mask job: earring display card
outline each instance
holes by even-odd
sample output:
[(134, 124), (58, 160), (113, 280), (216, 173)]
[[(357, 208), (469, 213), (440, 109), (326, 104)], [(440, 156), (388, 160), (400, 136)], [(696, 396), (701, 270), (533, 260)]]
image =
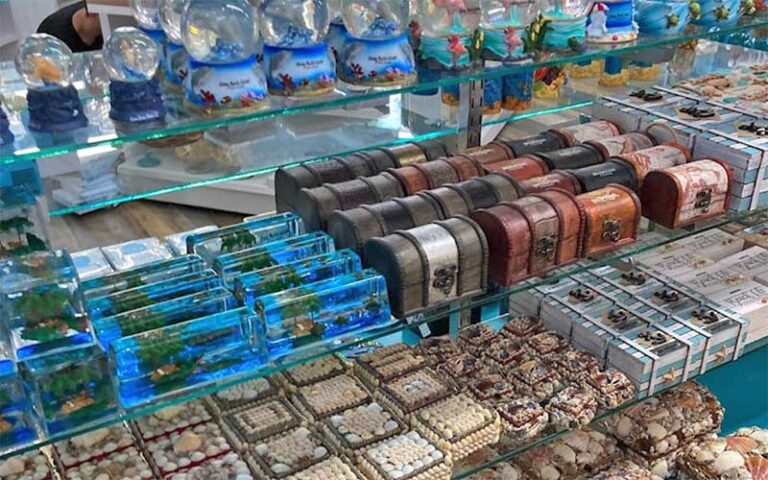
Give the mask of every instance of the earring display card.
[(768, 286), (754, 281), (749, 281), (731, 289), (723, 290), (712, 295), (712, 300), (726, 308), (744, 316), (750, 320), (749, 331), (747, 342), (750, 343), (761, 339), (768, 335), (768, 324), (765, 320), (768, 316)]
[(761, 247), (751, 247), (737, 254), (725, 258), (719, 263), (723, 266), (736, 269), (743, 274), (749, 277), (768, 272), (768, 250)]
[(193, 234), (200, 234), (215, 231), (218, 227), (211, 225), (201, 227), (167, 236), (164, 238), (163, 242), (168, 248), (174, 256), (179, 256), (186, 255), (187, 253), (186, 241), (187, 237)]
[(684, 248), (715, 261), (719, 261), (726, 257), (736, 254), (742, 251), (744, 247), (744, 239), (719, 229), (711, 229), (695, 234), (665, 245), (665, 248), (672, 250), (679, 248)]

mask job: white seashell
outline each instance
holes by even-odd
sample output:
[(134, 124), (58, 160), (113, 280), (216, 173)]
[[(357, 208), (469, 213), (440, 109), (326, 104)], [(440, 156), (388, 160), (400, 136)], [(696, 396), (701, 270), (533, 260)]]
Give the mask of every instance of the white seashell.
[(291, 471), (291, 469), (289, 466), (282, 463), (276, 463), (270, 467), (273, 472), (280, 475), (283, 474), (287, 473)]
[(745, 465), (745, 458), (737, 452), (733, 451), (725, 451), (714, 460), (713, 468), (717, 474), (722, 474), (728, 470), (737, 469)]
[(178, 454), (180, 453), (191, 452), (199, 450), (203, 442), (201, 436), (189, 431), (184, 431), (173, 445), (173, 451)]
[(695, 458), (696, 462), (702, 464), (709, 464), (713, 462), (715, 458), (711, 451), (706, 449), (702, 449), (696, 452)]
[(545, 465), (539, 472), (539, 477), (543, 480), (560, 480), (560, 473), (555, 467), (550, 465)]
[(80, 435), (72, 439), (71, 442), (74, 446), (80, 449), (87, 449), (91, 447), (104, 439), (109, 436), (110, 432), (109, 428), (104, 428)]
[(405, 474), (400, 470), (399, 470), (396, 469), (389, 472), (388, 472), (390, 477), (394, 479), (397, 479), (403, 477)]
[(655, 440), (659, 440), (665, 438), (668, 433), (666, 428), (659, 424), (655, 422), (651, 422), (651, 423), (647, 425), (646, 429), (650, 437)]
[(0, 478), (4, 478), (13, 475), (17, 475), (23, 473), (25, 469), (25, 462), (21, 458), (17, 457), (13, 457), (0, 464)]
[(557, 463), (575, 464), (576, 460), (576, 454), (573, 449), (566, 445), (562, 443), (557, 443), (552, 447), (553, 460), (556, 459)]
[(169, 421), (174, 419), (187, 407), (184, 405), (174, 405), (176, 406), (171, 406), (161, 410), (155, 413), (154, 415), (163, 420)]

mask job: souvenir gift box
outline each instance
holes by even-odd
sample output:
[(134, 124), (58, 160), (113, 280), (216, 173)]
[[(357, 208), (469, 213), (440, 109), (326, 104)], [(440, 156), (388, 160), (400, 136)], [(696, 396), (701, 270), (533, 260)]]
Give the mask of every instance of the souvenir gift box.
[(372, 390), (382, 383), (388, 382), (411, 372), (425, 367), (427, 364), (424, 358), (407, 350), (384, 357), (374, 361), (366, 361), (359, 359), (355, 362), (354, 367), (355, 375), (367, 386)]
[(237, 410), (245, 408), (251, 405), (259, 403), (277, 396), (280, 391), (274, 380), (269, 377), (261, 377), (238, 384), (230, 388), (224, 389), (205, 397), (205, 403), (213, 414), (219, 417), (227, 413)]
[(386, 237), (370, 240), (365, 247), (364, 254), (366, 266), (371, 267), (382, 273), (386, 280), (393, 312), (397, 317), (402, 318), (427, 307), (433, 307), (479, 294), (485, 292), (488, 263), (488, 249), (484, 234), (478, 225), (468, 218), (460, 216), (407, 230), (399, 231)]
[(712, 301), (722, 306), (727, 309), (745, 317), (750, 321), (748, 337), (748, 342), (753, 342), (762, 338), (768, 335), (768, 326), (765, 321), (768, 314), (768, 287), (764, 284), (753, 281), (748, 281), (738, 286), (728, 289), (722, 290), (712, 295)]
[(337, 456), (331, 456), (330, 458), (305, 469), (291, 476), (291, 480), (312, 480), (316, 479), (339, 480), (366, 480), (355, 465), (345, 458)]
[(10, 344), (18, 361), (88, 345), (93, 342), (90, 323), (84, 310), (82, 296), (78, 287), (77, 274), (69, 254), (64, 250), (49, 252), (40, 252), (5, 261), (0, 264), (0, 273), (4, 278), (4, 287), (0, 301), (0, 318), (10, 337)]
[(217, 272), (228, 287), (233, 288), (235, 279), (238, 275), (254, 271), (259, 271), (271, 267), (333, 252), (335, 248), (332, 237), (322, 232), (313, 232), (307, 234), (267, 243), (258, 246), (220, 255), (215, 258), (212, 265), (213, 270)]
[(326, 183), (338, 183), (353, 179), (359, 176), (370, 176), (380, 173), (388, 168), (404, 166), (434, 160), (449, 154), (447, 147), (438, 140), (428, 140), (420, 142), (405, 144), (380, 150), (375, 150), (368, 152), (360, 152), (345, 158), (334, 158), (321, 162), (309, 163), (290, 169), (280, 168), (275, 174), (275, 193), (277, 208), (279, 212), (292, 210), (295, 205), (296, 194), (303, 188), (311, 188), (320, 186)]
[(132, 424), (136, 432), (136, 437), (141, 439), (145, 442), (170, 435), (175, 432), (180, 432), (204, 423), (210, 422), (212, 418), (205, 404), (202, 400), (197, 399), (187, 402), (167, 407), (145, 416), (137, 418)]
[(94, 321), (176, 298), (206, 291), (221, 286), (221, 279), (211, 270), (204, 271), (178, 276), (172, 279), (115, 292), (104, 296), (94, 297), (86, 300), (86, 306), (89, 314)]
[(257, 325), (248, 309), (242, 308), (201, 318), (192, 321), (118, 339), (111, 343), (110, 356), (118, 386), (121, 404), (125, 406), (137, 405), (189, 387), (212, 382), (224, 377), (247, 371), (254, 371), (264, 363), (265, 354)]
[(234, 279), (234, 292), (243, 305), (253, 305), (258, 297), (309, 284), (356, 272), (361, 270), (360, 258), (353, 252), (345, 249), (265, 268), (239, 275)]
[(359, 467), (365, 477), (371, 480), (426, 480), (449, 480), (452, 474), (453, 462), (451, 455), (425, 438), (418, 431), (411, 431), (405, 434), (397, 436), (365, 450), (359, 458)]
[(406, 430), (406, 426), (390, 412), (377, 403), (373, 402), (346, 410), (325, 420), (320, 427), (328, 440), (340, 451), (352, 458), (362, 450), (394, 436), (402, 434)]
[(231, 452), (232, 448), (218, 424), (211, 422), (196, 425), (147, 442), (144, 447), (145, 457), (150, 464), (155, 474), (160, 478), (166, 478), (180, 471), (184, 471), (209, 462), (214, 458), (218, 458)]
[(111, 344), (116, 339), (155, 329), (177, 324), (222, 312), (236, 307), (238, 302), (236, 298), (226, 289), (222, 287), (214, 287), (209, 290), (202, 291), (164, 301), (107, 317), (99, 318), (93, 321), (93, 329), (99, 342), (106, 352)]
[(748, 478), (759, 479), (768, 470), (768, 460), (764, 456), (768, 448), (766, 440), (766, 431), (758, 428), (745, 428), (726, 438), (710, 438), (694, 444), (688, 447), (678, 460), (679, 470), (678, 476), (682, 480), (713, 480), (729, 476), (736, 478)]
[(242, 407), (226, 415), (223, 419), (223, 430), (227, 433), (233, 444), (240, 451), (245, 450), (249, 444), (254, 444), (283, 431), (301, 426), (305, 422), (288, 402), (280, 398), (276, 398), (246, 407)]
[(26, 360), (21, 365), (25, 383), (26, 393), (35, 406), (35, 411), (44, 421), (44, 427), (50, 436), (113, 414), (118, 410), (112, 378), (107, 367), (107, 359), (98, 347), (92, 345), (77, 347), (64, 351)]
[(118, 271), (127, 270), (151, 263), (169, 259), (174, 255), (156, 238), (150, 237), (143, 239), (135, 240), (119, 244), (100, 248), (114, 269)]
[(85, 298), (90, 299), (129, 289), (160, 282), (189, 274), (203, 271), (206, 267), (201, 258), (195, 255), (189, 255), (163, 261), (124, 271), (111, 273), (99, 278), (81, 279), (80, 288)]
[(275, 377), (282, 382), (288, 391), (295, 391), (295, 389), (315, 383), (345, 373), (347, 368), (343, 360), (334, 355), (330, 355), (285, 370), (279, 375)]
[(258, 477), (269, 480), (286, 478), (329, 458), (330, 454), (328, 448), (322, 439), (315, 433), (304, 427), (300, 427), (285, 431), (267, 438), (263, 442), (250, 446), (245, 455), (245, 460)]
[(55, 457), (64, 470), (68, 470), (78, 465), (92, 461), (135, 446), (131, 431), (123, 424), (118, 424), (106, 428), (98, 429), (88, 433), (72, 437), (68, 439), (54, 444)]
[(217, 475), (222, 475), (226, 478), (240, 478), (247, 479), (252, 478), (253, 474), (247, 464), (237, 452), (229, 452), (222, 456), (205, 461), (181, 472), (176, 473), (168, 477), (171, 480), (201, 480), (211, 478)]
[(104, 276), (115, 271), (110, 264), (100, 248), (95, 248), (71, 254), (73, 264), (78, 274), (78, 278), (83, 281)]
[(182, 256), (187, 254), (187, 245), (186, 241), (187, 237), (193, 234), (201, 234), (215, 231), (218, 227), (211, 225), (207, 225), (183, 232), (177, 233), (172, 235), (166, 236), (163, 240), (164, 245), (169, 249), (174, 256)]
[(570, 478), (584, 480), (593, 478), (595, 474), (606, 468), (621, 457), (621, 452), (616, 441), (611, 437), (592, 429), (573, 430), (550, 444), (544, 445), (523, 453), (519, 455), (516, 462), (532, 480), (543, 480), (553, 478)]
[(457, 394), (416, 412), (411, 423), (413, 427), (420, 431), (432, 443), (449, 453), (454, 461), (460, 461), (486, 446), (498, 443), (502, 429), (500, 418), (496, 411), (479, 403), (465, 394)]
[(298, 388), (291, 398), (294, 406), (304, 417), (314, 421), (319, 421), (347, 410), (370, 402), (370, 395), (353, 377), (346, 375), (339, 375), (313, 384)]
[(381, 385), (374, 396), (377, 401), (401, 418), (406, 420), (419, 410), (448, 397), (454, 392), (432, 369), (425, 368), (403, 376), (391, 382)]
[(260, 327), (264, 332), (266, 344), (272, 354), (283, 354), (315, 342), (351, 331), (381, 325), (392, 321), (384, 277), (372, 270), (368, 269), (311, 284), (260, 297), (255, 303), (254, 307)]
[(686, 249), (713, 260), (718, 261), (742, 251), (745, 243), (743, 239), (718, 228), (713, 228), (701, 232), (681, 239), (665, 245), (656, 250), (668, 251), (682, 249)]
[(628, 163), (618, 159), (612, 159), (605, 162), (591, 166), (580, 168), (570, 171), (579, 183), (581, 192), (591, 192), (605, 187), (612, 184), (621, 185), (633, 191), (638, 190), (638, 179), (634, 168)]
[(231, 253), (255, 247), (262, 244), (297, 236), (304, 233), (304, 224), (300, 217), (292, 213), (283, 213), (272, 216), (257, 218), (247, 222), (217, 229), (206, 233), (195, 233), (186, 237), (187, 254), (198, 254), (210, 266), (216, 257), (222, 254)]

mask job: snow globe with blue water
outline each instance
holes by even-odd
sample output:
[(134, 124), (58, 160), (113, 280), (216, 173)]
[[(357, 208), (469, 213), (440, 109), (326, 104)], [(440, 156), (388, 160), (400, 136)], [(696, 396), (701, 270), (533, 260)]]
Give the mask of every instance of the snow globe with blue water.
[(25, 39), (20, 46), (15, 61), (17, 70), (28, 88), (27, 97), (29, 119), (28, 126), (30, 130), (44, 132), (62, 132), (84, 127), (88, 123), (77, 91), (71, 83), (74, 61), (72, 52), (62, 41), (48, 34), (33, 34)]
[(188, 0), (182, 18), (182, 37), (189, 56), (189, 72), (185, 79), (184, 86), (188, 103), (208, 113), (252, 110), (264, 107), (267, 94), (267, 85), (263, 69), (258, 62), (255, 47), (256, 34), (253, 9), (247, 0)]
[(156, 75), (159, 63), (159, 54), (155, 42), (139, 29), (132, 27), (120, 27), (113, 31), (105, 43), (103, 51), (104, 63), (110, 78), (110, 118), (118, 122), (133, 123), (160, 120), (164, 118), (165, 112), (159, 80)]
[(0, 106), (0, 148), (4, 145), (8, 145), (14, 142), (14, 136), (10, 129), (10, 123), (7, 115), (4, 110)]
[(543, 18), (546, 23), (546, 32), (543, 39), (543, 45), (549, 49), (582, 51), (586, 45), (586, 33), (589, 10), (592, 4), (592, 0), (547, 0), (542, 9)]
[(409, 18), (409, 3), (401, 0), (342, 0), (343, 19), (347, 30), (347, 36), (340, 59), (340, 70), (342, 78), (345, 82), (358, 85), (374, 86), (408, 85), (416, 80), (416, 71), (414, 55), (408, 38), (407, 29)]
[(418, 7), (419, 26), (421, 31), (419, 46), (419, 54), (426, 68), (434, 70), (464, 70), (478, 65), (482, 41), (481, 34), (476, 31), (479, 21), (478, 9), (479, 5), (477, 0), (419, 0)]
[(320, 95), (332, 92), (337, 82), (335, 57), (325, 40), (329, 29), (331, 15), (329, 7), (325, 0), (263, 0), (259, 12), (260, 28), (264, 42), (264, 61), (270, 92), (277, 95), (290, 96), (301, 96)]
[(180, 88), (183, 84), (184, 79), (188, 73), (188, 56), (183, 44), (183, 40), (181, 32), (181, 20), (184, 8), (188, 0), (160, 0), (159, 11), (159, 17), (161, 25), (166, 37), (165, 50), (163, 53), (163, 69), (166, 82), (170, 85), (179, 87)]
[(635, 11), (634, 0), (603, 0), (605, 1), (592, 3), (588, 17), (587, 34), (588, 42), (592, 43), (607, 44), (621, 43), (635, 40), (638, 36), (639, 28), (635, 20)]
[(530, 52), (526, 51), (525, 45), (528, 34), (527, 28), (536, 18), (539, 13), (539, 3), (535, 0), (481, 0), (481, 10), (480, 29), (483, 34), (483, 58), (487, 60), (506, 62), (516, 62), (530, 57)]
[[(158, 51), (162, 54), (165, 48), (166, 38), (160, 19), (160, 0), (130, 0), (130, 6), (134, 18), (140, 30), (152, 39), (155, 43)], [(165, 62), (161, 58), (161, 63)]]

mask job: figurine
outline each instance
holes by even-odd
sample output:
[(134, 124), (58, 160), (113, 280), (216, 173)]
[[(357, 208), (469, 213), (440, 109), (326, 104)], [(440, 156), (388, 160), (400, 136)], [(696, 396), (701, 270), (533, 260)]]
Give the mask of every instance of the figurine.
[(419, 0), (419, 23), (421, 30), (419, 50), (426, 67), (435, 70), (462, 70), (475, 66), (482, 48), (482, 35), (475, 32), (479, 22), (477, 16), (470, 14), (470, 10), (476, 10), (477, 5), (469, 5), (469, 0)]
[(28, 87), (27, 97), (29, 117), (28, 127), (33, 131), (52, 132), (62, 132), (84, 127), (88, 123), (83, 111), (83, 106), (79, 98), (77, 90), (71, 84), (71, 79), (74, 61), (72, 51), (60, 40), (48, 34), (33, 34), (22, 42), (15, 61), (17, 70)]
[(640, 33), (652, 35), (672, 35), (680, 33), (686, 26), (695, 8), (691, 6), (687, 0), (671, 0), (667, 1), (657, 0), (636, 0), (636, 19)]
[(330, 25), (330, 14), (329, 7), (325, 0), (264, 0), (259, 7), (259, 14), (260, 29), (264, 37), (264, 62), (270, 94), (298, 97), (296, 96), (320, 95), (333, 92), (337, 83), (335, 58), (329, 46), (324, 42)]
[(343, 16), (347, 32), (347, 36), (340, 59), (340, 75), (344, 81), (353, 84), (371, 86), (406, 85), (416, 81), (415, 59), (405, 30), (409, 16), (409, 3), (398, 0), (343, 0)]
[(546, 47), (557, 50), (567, 50), (582, 51), (585, 47), (586, 37), (587, 15), (592, 2), (588, 0), (548, 0), (548, 4), (543, 8), (542, 17), (538, 22), (545, 22), (543, 43)]
[(104, 63), (110, 78), (110, 118), (116, 121), (129, 123), (161, 120), (165, 114), (159, 80), (156, 76), (160, 56), (153, 40), (141, 31), (132, 27), (121, 27), (113, 31), (105, 43), (103, 51)]
[(207, 113), (257, 109), (266, 105), (266, 77), (256, 58), (253, 10), (247, 0), (188, 0), (182, 16), (182, 38), (189, 57), (189, 72), (185, 78), (184, 85), (187, 102)]
[(481, 12), (480, 29), (483, 34), (483, 58), (487, 60), (496, 60), (506, 62), (520, 61), (529, 57), (532, 45), (527, 41), (529, 33), (526, 28), (537, 16), (539, 12), (539, 4), (534, 1), (490, 0), (481, 0)]
[(699, 2), (700, 6), (701, 14), (699, 18), (694, 18), (692, 23), (706, 27), (721, 26), (726, 26), (735, 24), (741, 16), (741, 0), (702, 0)]
[(639, 31), (638, 26), (634, 19), (634, 9), (633, 0), (607, 0), (600, 2), (595, 2), (592, 6), (589, 15), (587, 31), (588, 41), (594, 43), (620, 43), (635, 40)]

